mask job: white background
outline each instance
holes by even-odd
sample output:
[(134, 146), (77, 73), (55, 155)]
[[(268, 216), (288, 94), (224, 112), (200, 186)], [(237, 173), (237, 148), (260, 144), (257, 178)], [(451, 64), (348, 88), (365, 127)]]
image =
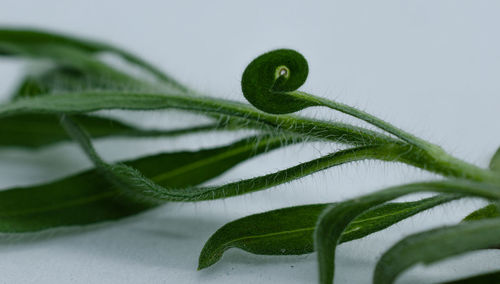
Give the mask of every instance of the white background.
[[(248, 62), (261, 53), (274, 48), (285, 47), (299, 50), (309, 60), (310, 76), (302, 90), (359, 107), (435, 143), (461, 158), (484, 167), (500, 143), (500, 40), (498, 34), (500, 23), (500, 1), (178, 1), (39, 1), (1, 0), (0, 24), (7, 25), (46, 28), (111, 42), (137, 53), (193, 88), (213, 96), (241, 100), (240, 77)], [(332, 169), (270, 190), (227, 200), (192, 204), (169, 204), (151, 212), (122, 221), (62, 234), (54, 232), (11, 238), (0, 243), (0, 283), (314, 283), (317, 279), (316, 255), (280, 257), (254, 256), (238, 250), (228, 251), (221, 262), (201, 272), (196, 271), (198, 253), (209, 236), (224, 223), (249, 214), (296, 204), (338, 201), (390, 185), (437, 177), (400, 165), (391, 165), (378, 162), (364, 162)], [(422, 214), (362, 240), (342, 245), (337, 254), (337, 283), (369, 283), (375, 262), (384, 250), (403, 236), (439, 225), (456, 222), (483, 203), (479, 200), (462, 200)], [(39, 150), (0, 149), (0, 188), (48, 181), (88, 168), (90, 164), (74, 144), (62, 143)], [(170, 139), (102, 140), (97, 143), (98, 150), (109, 160), (123, 159), (157, 152), (196, 148), (227, 143), (244, 133)], [(428, 283), (495, 269), (500, 265), (500, 255), (496, 250), (472, 254), (429, 267), (416, 267), (407, 272), (398, 283)], [(317, 144), (290, 147), (255, 159), (237, 167), (210, 183), (215, 184), (271, 172), (338, 149), (338, 145)], [(197, 118), (174, 112), (151, 113), (137, 112), (129, 120), (149, 126), (171, 127), (196, 122)], [(25, 68), (18, 61), (3, 59), (0, 68), (0, 92), (5, 100)], [(311, 108), (301, 114), (333, 120), (353, 121), (339, 114)]]

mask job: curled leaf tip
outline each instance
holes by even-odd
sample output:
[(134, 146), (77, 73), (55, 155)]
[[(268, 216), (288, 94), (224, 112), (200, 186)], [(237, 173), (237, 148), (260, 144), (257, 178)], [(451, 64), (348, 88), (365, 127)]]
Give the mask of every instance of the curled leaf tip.
[(312, 103), (302, 98), (301, 93), (297, 89), (304, 84), (308, 75), (308, 65), (306, 60), (301, 54), (296, 51), (288, 49), (278, 49), (263, 54), (253, 60), (246, 68), (242, 76), (242, 91), (246, 99), (255, 107), (265, 112), (275, 114), (283, 114), (295, 112), (307, 107), (312, 106)]

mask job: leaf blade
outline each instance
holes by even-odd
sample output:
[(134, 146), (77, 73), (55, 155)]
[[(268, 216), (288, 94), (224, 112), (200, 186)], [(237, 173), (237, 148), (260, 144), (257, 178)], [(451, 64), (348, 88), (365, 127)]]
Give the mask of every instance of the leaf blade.
[(148, 71), (162, 81), (173, 86), (179, 90), (186, 91), (187, 88), (168, 75), (161, 71), (151, 64), (131, 53), (111, 45), (100, 42), (88, 40), (41, 30), (28, 29), (0, 28), (0, 54), (7, 55), (38, 56), (47, 57), (52, 59), (59, 60), (60, 58), (53, 53), (47, 52), (46, 46), (68, 48), (91, 54), (101, 52), (111, 52), (120, 56), (124, 59)]
[(492, 158), (490, 162), (489, 167), (491, 170), (496, 172), (500, 172), (500, 147), (495, 153)]
[[(123, 218), (144, 211), (157, 205), (121, 193), (99, 173), (94, 169), (53, 182), (41, 185), (17, 188), (0, 191), (0, 232), (9, 233), (31, 232), (61, 226), (82, 225)], [(197, 151), (159, 154), (125, 162), (125, 164), (139, 169), (146, 175), (160, 184), (165, 184), (181, 186), (196, 185), (220, 174), (235, 165), (259, 154), (280, 147), (280, 143), (268, 143), (260, 138), (261, 142), (256, 144), (257, 138), (253, 137), (236, 142), (225, 146)], [(164, 175), (172, 171), (184, 167), (184, 171), (176, 171), (175, 175)], [(196, 167), (190, 166), (196, 162)]]
[[(49, 145), (54, 143), (71, 140), (60, 125), (58, 116), (50, 114), (24, 114), (10, 117), (6, 117), (0, 118), (0, 147), (16, 147), (37, 148)], [(138, 128), (114, 119), (96, 116), (86, 115), (76, 115), (72, 117), (86, 129), (92, 138), (121, 137), (172, 137), (182, 135), (211, 131), (218, 131), (226, 129), (222, 123), (213, 123), (190, 127), (167, 130), (146, 129)]]
[(441, 284), (474, 284), (478, 283), (485, 284), (496, 284), (500, 282), (500, 271), (494, 271), (496, 272), (484, 273), (486, 274), (477, 275), (469, 277), (443, 283)]
[(492, 203), (471, 213), (462, 220), (463, 221), (474, 221), (484, 219), (500, 217), (500, 211), (498, 207), (498, 204)]
[[(222, 256), (225, 251), (231, 248), (239, 248), (248, 252), (256, 254), (282, 255), (311, 253), (314, 251), (313, 234), (317, 220), (322, 211), (331, 204), (313, 204), (280, 209), (244, 217), (226, 224), (215, 232), (206, 243), (200, 255), (198, 269), (203, 269), (216, 263)], [(384, 229), (404, 219), (430, 208), (453, 200), (458, 197), (442, 195), (412, 202), (396, 203), (390, 203), (366, 212), (353, 221), (342, 235), (341, 243), (361, 238), (370, 234)]]
[[(19, 99), (51, 94), (63, 91), (68, 92), (86, 89), (104, 89), (108, 90), (125, 88), (122, 82), (114, 82), (109, 79), (104, 80), (105, 74), (100, 74), (72, 67), (66, 67), (58, 66), (33, 75), (26, 76), (12, 96), (14, 100)], [(32, 113), (0, 118), (0, 146), (17, 146), (35, 148), (70, 139), (60, 124), (58, 116), (53, 115)], [(144, 137), (166, 137), (207, 131), (227, 129), (231, 130), (236, 128), (225, 127), (225, 123), (219, 122), (191, 127), (169, 130), (147, 130), (132, 126), (115, 119), (81, 114), (72, 117), (85, 128), (93, 138), (113, 136)], [(133, 85), (129, 86), (134, 89)]]
[(495, 218), (476, 221), (467, 222), (452, 226), (443, 227), (409, 236), (398, 242), (382, 255), (376, 266), (374, 276), (374, 284), (389, 283), (393, 283), (400, 274), (408, 268), (418, 263), (429, 264), (457, 255), (474, 250), (488, 248), (499, 244), (498, 236), (500, 235), (500, 218)]

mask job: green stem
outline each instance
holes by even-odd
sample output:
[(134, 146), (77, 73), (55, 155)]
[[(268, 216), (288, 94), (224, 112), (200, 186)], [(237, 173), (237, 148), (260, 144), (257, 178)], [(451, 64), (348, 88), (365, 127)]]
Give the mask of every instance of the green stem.
[[(489, 170), (483, 169), (454, 157), (447, 153), (440, 147), (415, 136), (389, 123), (363, 111), (347, 105), (316, 96), (303, 92), (298, 91), (290, 94), (313, 105), (322, 106), (350, 115), (373, 125), (399, 138), (408, 143), (417, 147), (417, 149), (411, 149), (411, 151), (422, 152), (419, 154), (430, 157), (426, 163), (416, 163), (415, 165), (425, 170), (430, 170), (445, 176), (450, 176), (478, 181), (494, 183), (500, 184), (500, 177)], [(407, 162), (411, 163), (415, 162), (415, 159), (411, 159)]]
[(462, 178), (479, 182), (483, 182), (495, 184), (500, 185), (500, 176), (489, 170), (481, 168), (477, 166), (464, 161), (453, 156), (440, 149), (440, 151), (436, 151), (431, 153), (427, 152), (426, 155), (429, 157), (430, 161), (424, 169), (424, 170), (428, 170), (435, 171), (435, 169), (440, 169), (437, 171), (446, 176), (452, 176), (458, 178)]
[(410, 144), (431, 152), (439, 151), (439, 146), (430, 143), (407, 132), (391, 124), (368, 113), (345, 104), (340, 103), (299, 91), (291, 93), (295, 96), (314, 105), (326, 107), (355, 117), (375, 126), (397, 137)]
[(316, 138), (345, 144), (356, 145), (378, 144), (394, 142), (398, 144), (398, 140), (376, 132), (342, 123), (328, 122), (288, 115), (273, 115), (261, 112), (247, 105), (227, 100), (181, 94), (147, 93), (142, 92), (132, 93), (125, 93), (117, 91), (71, 93), (46, 96), (41, 96), (17, 100), (0, 106), (0, 117), (10, 116), (25, 113), (53, 113), (57, 114), (66, 113), (72, 114), (89, 112), (108, 109), (153, 110), (172, 108), (197, 113), (203, 113), (223, 115), (235, 118), (241, 121), (250, 122), (250, 126), (262, 129), (271, 129), (298, 134), (307, 137)]
[[(234, 196), (265, 189), (297, 179), (331, 167), (355, 161), (370, 159), (376, 159), (386, 161), (396, 161), (405, 162), (420, 167), (426, 164), (419, 164), (412, 160), (412, 156), (408, 156), (412, 146), (408, 145), (389, 144), (375, 145), (353, 148), (341, 151), (280, 171), (271, 174), (218, 186), (207, 187), (175, 188), (162, 187), (143, 177), (135, 169), (121, 165), (110, 165), (101, 159), (93, 147), (89, 137), (83, 129), (69, 118), (63, 116), (61, 121), (69, 135), (75, 139), (93, 162), (112, 180), (132, 190), (145, 197), (162, 201), (194, 201), (209, 200)], [(442, 171), (447, 171), (437, 167), (433, 170)]]

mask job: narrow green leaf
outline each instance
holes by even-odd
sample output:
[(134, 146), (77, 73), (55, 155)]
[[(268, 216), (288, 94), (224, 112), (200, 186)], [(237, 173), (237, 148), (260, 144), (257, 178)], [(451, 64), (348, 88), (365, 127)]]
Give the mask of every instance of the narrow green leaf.
[(461, 198), (462, 196), (454, 194), (443, 194), (417, 201), (409, 202), (388, 203), (368, 210), (357, 217), (354, 221), (350, 223), (346, 230), (342, 234), (340, 243), (358, 239), (366, 236), (370, 234), (384, 229), (398, 222), (415, 215), (421, 212), (442, 204)]
[(29, 97), (38, 95), (43, 94), (47, 94), (51, 91), (48, 88), (39, 82), (39, 78), (36, 77), (38, 76), (28, 75), (21, 82), (17, 88), (14, 92), (11, 99), (15, 99), (23, 97)]
[(490, 162), (489, 167), (492, 170), (496, 172), (500, 172), (500, 147), (493, 156)]
[[(25, 78), (13, 95), (13, 99), (31, 97), (49, 94), (53, 92), (68, 91), (74, 91), (86, 89), (112, 89), (135, 88), (130, 84), (124, 85), (104, 78), (103, 74), (97, 74), (71, 67), (59, 67), (47, 70), (35, 75), (30, 75)], [(66, 133), (60, 125), (58, 116), (47, 114), (23, 114), (18, 116), (0, 118), (0, 146), (38, 147), (69, 139)], [(226, 128), (224, 122), (207, 124), (193, 127), (169, 130), (146, 130), (128, 125), (115, 119), (83, 115), (78, 115), (73, 118), (86, 129), (93, 138), (113, 136), (150, 137), (163, 137), (194, 133), (205, 131), (228, 129), (234, 129), (234, 127)]]
[(488, 205), (473, 212), (464, 218), (463, 221), (474, 221), (484, 219), (500, 217), (500, 211), (497, 204), (493, 203)]
[[(52, 143), (69, 140), (70, 138), (65, 131), (60, 125), (58, 116), (50, 114), (25, 114), (16, 116), (0, 118), (0, 147), (5, 146), (27, 147), (34, 148), (45, 146)], [(168, 130), (147, 130), (134, 127), (113, 119), (95, 116), (83, 115), (75, 115), (73, 118), (86, 129), (93, 138), (98, 138), (115, 136), (138, 137), (168, 137), (210, 131), (227, 129), (231, 130), (231, 128), (225, 128), (224, 124), (214, 123), (191, 127)]]
[(0, 54), (7, 55), (16, 55), (27, 56), (46, 57), (56, 60), (60, 60), (59, 54), (50, 51), (51, 49), (58, 48), (74, 49), (86, 53), (92, 54), (96, 53), (109, 52), (114, 53), (120, 56), (124, 59), (148, 71), (162, 81), (171, 85), (180, 90), (185, 91), (186, 87), (181, 84), (152, 65), (138, 57), (122, 49), (103, 43), (45, 31), (29, 29), (8, 29), (4, 28), (0, 30)]
[(494, 271), (496, 272), (492, 272), (461, 279), (447, 282), (441, 284), (496, 284), (500, 283), (500, 271)]
[[(119, 82), (127, 86), (142, 86), (144, 90), (149, 88), (153, 85), (114, 68), (100, 60), (88, 54), (81, 51), (81, 50), (62, 45), (48, 45), (34, 46), (28, 45), (26, 46), (15, 46), (16, 50), (15, 54), (20, 54), (26, 57), (45, 58), (50, 58), (56, 65), (54, 70), (65, 70), (68, 68), (81, 73), (84, 75), (92, 74), (94, 81), (106, 81), (113, 82), (116, 86)], [(2, 49), (2, 44), (0, 41), (0, 49)], [(62, 78), (68, 79), (70, 77), (67, 76)], [(180, 92), (179, 90), (174, 88), (175, 91)], [(85, 82), (79, 82), (80, 85)]]
[(335, 261), (335, 254), (336, 248), (340, 241), (342, 234), (352, 221), (365, 211), (391, 200), (408, 194), (420, 192), (436, 192), (476, 196), (494, 200), (500, 199), (500, 188), (484, 183), (471, 182), (467, 180), (453, 179), (441, 181), (416, 183), (392, 187), (367, 195), (339, 203), (328, 208), (321, 214), (315, 233), (315, 245), (318, 255), (320, 279), (320, 283), (324, 284), (328, 284), (332, 283), (334, 279)]
[[(67, 55), (71, 59), (76, 56), (77, 60), (63, 60), (56, 65), (26, 76), (12, 96), (14, 100), (19, 99), (64, 92), (81, 92), (85, 90), (93, 90), (137, 91), (165, 89), (134, 79), (85, 55), (75, 52), (64, 50), (63, 54)], [(81, 114), (79, 120), (90, 120), (92, 124), (81, 122), (93, 137), (96, 131), (103, 132), (109, 128), (109, 136), (116, 135), (139, 136), (170, 136), (204, 131), (225, 129), (232, 130), (246, 128), (243, 124), (231, 123), (225, 120), (220, 120), (216, 123), (188, 128), (169, 131), (145, 130), (133, 128), (113, 119), (107, 119), (100, 121), (93, 119), (87, 119)], [(30, 114), (30, 118), (36, 127), (43, 125), (32, 134), (30, 127), (23, 129), (18, 129), (17, 124), (25, 125), (26, 117), (21, 117), (19, 122), (15, 119), (5, 119), (4, 128), (7, 140), (24, 141), (25, 137), (34, 136), (32, 146), (42, 146), (37, 141), (42, 139), (52, 143), (66, 138), (65, 132), (60, 127), (58, 119), (42, 114)], [(121, 129), (115, 129), (111, 127), (116, 126)], [(98, 136), (106, 136), (105, 132)], [(52, 121), (58, 121), (54, 125)], [(120, 126), (127, 128), (122, 130)], [(24, 136), (19, 138), (15, 135)], [(12, 142), (6, 141), (7, 145)], [(21, 144), (19, 146), (26, 146)]]
[[(14, 146), (37, 147), (60, 141), (69, 139), (68, 135), (60, 125), (57, 116), (44, 114), (25, 114), (12, 117), (8, 117), (0, 118), (0, 144), (2, 146)], [(98, 137), (116, 135), (134, 131), (134, 128), (125, 124), (110, 119), (81, 115), (75, 117), (75, 119), (87, 128), (93, 137)]]
[[(318, 217), (325, 208), (332, 204), (315, 204), (311, 205), (298, 206), (275, 210), (249, 216), (230, 222), (216, 231), (206, 243), (200, 255), (198, 269), (202, 269), (212, 265), (219, 261), (225, 251), (231, 248), (239, 248), (254, 254), (277, 255), (291, 255), (312, 253), (314, 251), (313, 236)], [(402, 220), (435, 206), (448, 202), (457, 198), (456, 196), (441, 195), (418, 201), (386, 204), (366, 212), (353, 221), (342, 235), (341, 243), (361, 238), (370, 234), (384, 229)]]
[[(123, 218), (141, 212), (159, 204), (153, 203), (125, 194), (102, 176), (99, 172), (94, 169), (53, 182), (41, 185), (17, 188), (0, 191), (0, 232), (8, 233), (31, 232), (62, 226), (83, 225)], [(252, 157), (287, 144), (272, 137), (251, 137), (226, 146), (191, 152), (184, 152), (160, 154), (124, 162), (126, 165), (139, 169), (146, 176), (160, 185), (164, 185), (180, 187), (194, 186), (219, 175), (236, 165)]]
[(117, 78), (113, 76), (109, 76), (109, 70), (113, 70), (112, 73), (119, 73), (110, 67), (105, 67), (104, 71), (99, 68), (95, 69), (83, 67), (79, 64), (75, 64), (75, 61), (71, 61), (71, 65), (63, 63), (42, 71), (27, 75), (21, 82), (11, 98), (15, 99), (65, 92), (80, 92), (86, 90), (131, 90), (144, 89), (145, 83), (134, 80), (130, 80), (123, 74)]
[(393, 283), (402, 272), (415, 265), (421, 263), (427, 265), (434, 263), (453, 256), (480, 249), (486, 249), (499, 244), (500, 228), (500, 218), (495, 218), (476, 221), (465, 222), (454, 226), (443, 227), (409, 236), (400, 241), (383, 254), (376, 266), (374, 276), (374, 284), (388, 284)]

